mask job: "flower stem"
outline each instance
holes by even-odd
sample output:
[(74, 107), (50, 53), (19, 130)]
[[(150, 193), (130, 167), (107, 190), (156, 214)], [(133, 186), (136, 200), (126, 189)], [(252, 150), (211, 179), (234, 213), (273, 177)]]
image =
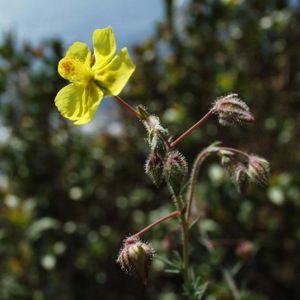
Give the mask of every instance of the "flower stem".
[(184, 279), (186, 284), (188, 283), (189, 279), (189, 255), (189, 234), (188, 229), (189, 231), (188, 222), (185, 214), (181, 214), (182, 235), (183, 237), (183, 249), (182, 247), (183, 253), (183, 261)]
[(192, 204), (194, 198), (195, 188), (198, 176), (200, 169), (201, 166), (206, 157), (210, 154), (207, 148), (205, 149), (199, 153), (194, 163), (190, 178), (189, 187), (187, 194), (187, 220), (189, 220), (191, 214)]
[[(187, 211), (186, 218), (188, 221), (191, 213), (192, 202), (194, 197), (194, 193), (197, 179), (201, 166), (206, 157), (210, 154), (208, 147), (199, 153), (194, 163), (193, 168), (190, 179), (190, 184), (188, 192), (187, 201)], [(240, 292), (239, 291), (234, 280), (230, 274), (227, 269), (221, 266), (221, 270), (223, 277), (232, 293), (234, 300), (241, 300)], [(200, 225), (200, 232), (202, 241), (207, 250), (211, 255), (215, 251), (213, 243), (210, 242), (204, 229)], [(232, 148), (222, 147), (222, 149), (232, 151), (244, 155), (248, 155), (241, 151)], [(200, 217), (196, 220), (199, 221)]]
[(171, 145), (172, 149), (173, 148), (178, 144), (187, 136), (195, 129), (199, 127), (204, 123), (212, 116), (213, 112), (211, 109), (207, 114), (191, 127), (175, 140)]
[(168, 219), (181, 216), (181, 212), (177, 210), (159, 219), (146, 227), (137, 233), (132, 236), (135, 237), (140, 237), (149, 231), (154, 227)]
[[(183, 269), (183, 277), (185, 285), (187, 285), (189, 281), (190, 276), (188, 275), (190, 274), (189, 267), (189, 228), (187, 219), (185, 213), (181, 213), (180, 217), (181, 221), (182, 241), (182, 249)], [(176, 205), (182, 212), (184, 208), (184, 204), (181, 196), (175, 196), (174, 194), (175, 202)]]
[(127, 110), (131, 113), (136, 117), (140, 119), (140, 115), (132, 106), (128, 104), (125, 100), (118, 96), (113, 96), (114, 99), (117, 100), (118, 103)]
[(249, 157), (249, 154), (240, 150), (234, 148), (228, 147), (218, 147), (221, 149), (229, 151), (242, 155), (246, 157)]

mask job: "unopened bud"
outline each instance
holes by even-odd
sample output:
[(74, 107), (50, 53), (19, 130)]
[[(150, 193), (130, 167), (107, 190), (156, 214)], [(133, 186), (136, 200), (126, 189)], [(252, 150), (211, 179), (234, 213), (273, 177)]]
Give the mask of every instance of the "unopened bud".
[(248, 174), (251, 179), (256, 182), (264, 186), (268, 184), (270, 170), (270, 166), (268, 161), (260, 157), (254, 155), (250, 155), (249, 157)]
[(245, 240), (243, 240), (239, 242), (236, 247), (236, 254), (240, 259), (244, 260), (248, 260), (253, 255), (254, 251), (254, 245), (251, 241)]
[(143, 122), (149, 134), (153, 134), (160, 133), (164, 135), (165, 135), (168, 133), (167, 129), (163, 128), (160, 123), (160, 121), (158, 117), (154, 115), (149, 115), (145, 121)]
[(168, 130), (162, 127), (160, 123), (160, 121), (158, 117), (153, 115), (149, 115), (144, 121), (143, 119), (143, 123), (147, 130), (148, 136), (148, 142), (150, 147), (152, 151), (155, 151), (163, 155), (166, 153), (166, 149), (165, 140), (167, 138), (168, 134)]
[(179, 151), (175, 150), (168, 153), (164, 166), (166, 179), (167, 181), (170, 185), (173, 191), (176, 195), (180, 194), (181, 190), (184, 185), (188, 170), (188, 168), (187, 163), (185, 158)]
[(248, 179), (247, 168), (246, 166), (242, 161), (238, 160), (236, 156), (227, 155), (223, 155), (221, 161), (221, 163), (230, 177), (239, 192), (245, 192), (248, 186)]
[(214, 104), (212, 111), (217, 114), (220, 124), (225, 126), (229, 126), (238, 124), (253, 123), (255, 119), (251, 113), (248, 106), (244, 102), (239, 99), (237, 94), (231, 94), (224, 97), (219, 98)]
[(157, 153), (153, 152), (152, 152), (146, 162), (145, 166), (145, 170), (146, 174), (150, 176), (155, 185), (159, 186), (161, 183), (163, 179), (163, 168), (164, 168), (162, 159), (160, 157)]
[(132, 237), (128, 237), (130, 238), (125, 239), (123, 248), (122, 248), (118, 257), (117, 261), (121, 266), (122, 270), (127, 273), (132, 273), (138, 275), (142, 280), (145, 285), (147, 284), (148, 275), (149, 271), (154, 255), (154, 249), (149, 245), (140, 241), (138, 238)]

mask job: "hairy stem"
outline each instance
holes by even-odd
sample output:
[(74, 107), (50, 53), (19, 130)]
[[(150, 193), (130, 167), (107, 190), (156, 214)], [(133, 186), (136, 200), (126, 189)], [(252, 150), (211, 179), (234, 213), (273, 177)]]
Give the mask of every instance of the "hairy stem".
[[(205, 159), (210, 153), (207, 147), (199, 153), (194, 163), (190, 179), (190, 183), (188, 192), (187, 197), (187, 211), (186, 218), (188, 221), (191, 213), (192, 204), (198, 175), (202, 164)], [(237, 287), (234, 280), (226, 268), (220, 267), (224, 279), (232, 293), (234, 300), (241, 300), (241, 296)], [(204, 230), (200, 227), (201, 238), (204, 245), (209, 253), (214, 253), (214, 246), (209, 240)], [(232, 151), (237, 149), (226, 148), (222, 146), (223, 149)], [(240, 154), (246, 155), (242, 151)], [(237, 154), (241, 151), (237, 150)], [(196, 220), (199, 221), (200, 217)]]
[(237, 154), (239, 154), (246, 157), (249, 157), (249, 154), (238, 149), (233, 148), (229, 147), (218, 147), (221, 149), (233, 152)]
[(149, 231), (154, 227), (168, 219), (181, 216), (181, 212), (177, 210), (159, 219), (146, 227), (137, 233), (132, 236), (135, 237), (140, 237)]
[(189, 187), (187, 194), (187, 220), (189, 220), (191, 214), (192, 204), (194, 198), (195, 188), (198, 176), (200, 169), (201, 166), (206, 157), (210, 154), (207, 148), (205, 149), (199, 153), (193, 165), (193, 167), (190, 178)]
[(171, 147), (174, 148), (187, 136), (195, 129), (199, 127), (204, 123), (212, 116), (213, 112), (211, 109), (206, 115), (197, 122), (180, 136), (171, 144)]
[[(181, 213), (180, 217), (181, 221), (182, 241), (182, 248), (183, 268), (183, 273), (184, 281), (185, 285), (187, 285), (189, 281), (190, 276), (188, 275), (190, 274), (189, 269), (189, 230), (188, 221), (185, 213)], [(184, 204), (181, 196), (175, 196), (174, 194), (176, 206), (182, 211), (184, 208)]]
[(189, 232), (188, 223), (185, 214), (182, 214), (181, 217), (182, 232), (183, 240), (183, 249), (182, 247), (183, 255), (183, 261), (184, 275), (185, 283), (187, 284), (189, 280), (189, 273), (190, 275), (189, 268)]

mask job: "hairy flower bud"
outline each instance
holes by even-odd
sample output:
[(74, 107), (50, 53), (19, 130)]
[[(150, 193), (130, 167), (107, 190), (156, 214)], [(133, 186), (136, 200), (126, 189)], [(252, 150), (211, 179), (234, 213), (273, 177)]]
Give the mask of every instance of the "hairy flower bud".
[(125, 239), (123, 247), (121, 250), (117, 259), (117, 261), (121, 266), (122, 270), (127, 273), (133, 273), (139, 276), (142, 280), (145, 285), (147, 284), (148, 274), (154, 255), (154, 249), (149, 245), (140, 241), (137, 237), (130, 237)]
[(163, 165), (163, 161), (160, 157), (156, 152), (152, 152), (148, 158), (145, 165), (145, 170), (146, 174), (150, 176), (155, 185), (159, 186), (161, 183), (163, 179), (163, 170), (164, 166)]
[(144, 122), (144, 124), (149, 134), (156, 135), (154, 134), (160, 133), (164, 135), (165, 135), (168, 133), (167, 129), (163, 128), (160, 123), (160, 121), (158, 117), (153, 115), (150, 115)]
[(219, 148), (218, 154), (221, 158), (221, 162), (227, 172), (233, 181), (236, 185), (239, 191), (243, 191), (247, 188), (249, 180), (258, 183), (262, 185), (267, 185), (269, 177), (269, 172), (270, 168), (269, 166), (269, 162), (262, 158), (255, 155), (249, 155), (240, 151), (238, 153), (233, 150)]
[(146, 119), (143, 120), (143, 123), (147, 130), (148, 136), (148, 143), (151, 149), (151, 151), (155, 151), (163, 156), (166, 152), (166, 148), (165, 141), (167, 138), (168, 134), (168, 130), (162, 127), (160, 123), (160, 121), (158, 117), (153, 115), (149, 115)]
[(239, 99), (237, 94), (231, 94), (220, 98), (216, 100), (212, 109), (214, 113), (218, 115), (219, 122), (221, 125), (228, 126), (239, 124), (251, 123), (255, 120), (250, 111), (248, 106), (244, 102)]
[(262, 158), (255, 155), (250, 155), (249, 157), (248, 174), (251, 179), (256, 182), (264, 186), (268, 184), (270, 169), (269, 162), (266, 160)]
[(170, 185), (174, 193), (177, 195), (181, 192), (183, 186), (187, 175), (188, 169), (187, 163), (185, 158), (179, 151), (175, 150), (170, 152), (169, 152), (165, 161), (164, 167), (166, 180)]
[(221, 159), (221, 163), (232, 180), (236, 187), (239, 192), (243, 192), (247, 189), (248, 185), (248, 180), (247, 167), (242, 161), (238, 160), (236, 156), (234, 155), (223, 155)]

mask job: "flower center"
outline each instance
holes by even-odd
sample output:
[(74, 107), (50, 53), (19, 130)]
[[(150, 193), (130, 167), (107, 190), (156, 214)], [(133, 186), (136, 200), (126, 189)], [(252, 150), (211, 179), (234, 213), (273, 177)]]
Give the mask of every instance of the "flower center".
[(59, 62), (59, 70), (61, 75), (68, 80), (72, 82), (81, 84), (85, 85), (85, 86), (89, 84), (90, 80), (94, 77), (94, 73), (90, 67), (88, 67), (82, 62), (73, 57), (69, 56), (64, 58)]

